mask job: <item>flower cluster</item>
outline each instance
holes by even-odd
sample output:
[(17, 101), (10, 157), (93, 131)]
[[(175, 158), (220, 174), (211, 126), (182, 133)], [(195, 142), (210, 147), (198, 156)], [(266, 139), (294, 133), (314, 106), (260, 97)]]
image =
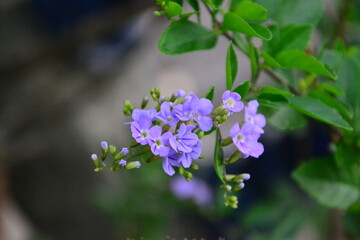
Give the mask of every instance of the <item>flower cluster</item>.
[(263, 128), (266, 124), (266, 118), (261, 114), (257, 113), (257, 109), (259, 105), (258, 100), (253, 100), (249, 102), (245, 108), (244, 121), (243, 125), (240, 127), (239, 123), (234, 124), (230, 131), (230, 136), (234, 144), (242, 154), (244, 158), (251, 156), (257, 158), (263, 153), (264, 149), (263, 145), (257, 141), (264, 132)]
[[(205, 98), (199, 98), (193, 93), (186, 94), (183, 90), (179, 90), (171, 99), (162, 99), (160, 104), (159, 111), (152, 109), (145, 110), (141, 109), (133, 109), (132, 116), (133, 121), (130, 123), (132, 135), (136, 142), (142, 145), (149, 145), (153, 155), (163, 158), (163, 168), (166, 173), (171, 176), (175, 173), (174, 167), (180, 167), (189, 168), (194, 160), (198, 159), (201, 154), (201, 148), (202, 144), (196, 132), (209, 131), (213, 126), (213, 122), (210, 116), (213, 110), (213, 105), (211, 101)], [(159, 99), (157, 96), (155, 99)]]

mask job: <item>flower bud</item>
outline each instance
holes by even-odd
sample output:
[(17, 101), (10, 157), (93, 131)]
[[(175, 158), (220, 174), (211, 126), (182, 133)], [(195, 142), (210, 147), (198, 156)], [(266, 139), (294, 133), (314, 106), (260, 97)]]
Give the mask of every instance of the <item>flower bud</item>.
[(234, 163), (240, 159), (241, 157), (242, 159), (242, 153), (240, 151), (236, 150), (231, 156), (228, 161), (228, 164), (230, 164)]
[(124, 105), (123, 112), (125, 116), (131, 116), (132, 112), (134, 109), (134, 108), (130, 101), (126, 100), (124, 103)]
[(188, 181), (189, 182), (192, 178), (193, 177), (192, 173), (188, 171), (184, 171), (184, 176), (187, 182)]
[(197, 164), (192, 163), (190, 167), (190, 168), (194, 170), (198, 170), (199, 169), (199, 165)]
[(148, 100), (149, 100), (147, 96), (145, 96), (142, 101), (141, 104), (141, 109), (143, 109), (147, 106)]
[(94, 163), (95, 168), (99, 168), (100, 166), (99, 159), (98, 161), (98, 156), (95, 154), (91, 154), (91, 158), (93, 161), (93, 165)]
[(141, 167), (141, 163), (138, 161), (134, 161), (127, 163), (127, 165), (125, 167), (126, 170), (130, 170), (135, 168), (139, 168)]
[(109, 150), (108, 149), (108, 143), (106, 141), (102, 141), (101, 144), (101, 148), (105, 151)]
[(112, 145), (109, 146), (109, 151), (111, 155), (115, 155), (117, 150), (116, 146)]
[(184, 90), (180, 89), (178, 90), (177, 91), (175, 94), (176, 97), (181, 98), (185, 96), (186, 94), (186, 92)]
[(202, 139), (205, 134), (204, 131), (201, 131), (197, 134), (199, 139)]
[(122, 159), (119, 161), (119, 165), (122, 167), (125, 167), (127, 165), (127, 161), (126, 161)]
[(221, 145), (222, 146), (226, 146), (230, 145), (233, 141), (231, 137), (227, 137), (229, 138), (224, 139)]
[(231, 181), (239, 183), (245, 180), (249, 180), (250, 178), (250, 174), (246, 173), (238, 175), (231, 179)]
[(232, 189), (232, 187), (230, 185), (226, 184), (225, 184), (221, 186), (222, 189), (226, 191), (231, 191)]
[(129, 152), (128, 148), (124, 147), (123, 149), (122, 147), (121, 154), (123, 155), (127, 155)]

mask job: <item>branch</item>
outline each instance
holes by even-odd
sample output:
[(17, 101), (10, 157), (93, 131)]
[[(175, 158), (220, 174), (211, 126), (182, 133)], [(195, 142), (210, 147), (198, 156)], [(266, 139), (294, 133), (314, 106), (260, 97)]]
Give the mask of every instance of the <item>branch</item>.
[[(287, 87), (288, 87), (291, 92), (296, 95), (301, 95), (300, 92), (286, 82), (286, 80), (285, 80), (275, 73), (273, 70), (269, 69), (264, 69), (265, 72), (270, 76), (277, 82), (282, 84)], [(249, 57), (249, 53), (238, 44), (238, 42), (227, 32), (225, 31), (221, 34), (225, 37), (230, 41), (243, 53), (247, 56)], [(213, 20), (218, 28), (221, 29), (222, 29), (222, 25), (214, 16), (213, 19)], [(209, 13), (213, 16), (213, 12), (209, 6), (205, 3), (204, 2), (205, 7)]]

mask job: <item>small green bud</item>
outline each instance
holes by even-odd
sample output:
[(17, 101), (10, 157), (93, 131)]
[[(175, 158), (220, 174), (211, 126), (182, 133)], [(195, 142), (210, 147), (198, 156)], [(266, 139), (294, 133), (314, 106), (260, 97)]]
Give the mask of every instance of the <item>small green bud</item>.
[(180, 175), (184, 175), (185, 173), (185, 171), (183, 167), (181, 165), (179, 168), (179, 173)]
[(238, 175), (231, 179), (231, 181), (239, 183), (245, 180), (245, 181), (250, 179), (250, 174), (246, 173)]
[(194, 170), (198, 170), (199, 169), (199, 165), (197, 164), (192, 163), (190, 167), (190, 168)]
[(127, 165), (125, 167), (126, 170), (130, 170), (135, 168), (139, 168), (141, 167), (141, 163), (138, 161), (134, 161), (127, 163)]
[(127, 99), (124, 103), (124, 105), (123, 112), (125, 116), (131, 116), (132, 112), (134, 109), (134, 108), (130, 101), (128, 100)]
[(100, 166), (99, 159), (98, 161), (98, 156), (95, 154), (91, 154), (91, 158), (93, 161), (93, 165), (94, 163), (95, 168), (99, 168)]
[(164, 134), (164, 133), (169, 131), (171, 127), (172, 126), (166, 125), (164, 125), (162, 129), (162, 134)]
[(202, 154), (200, 154), (199, 159), (204, 159), (204, 155)]
[(123, 156), (124, 155), (120, 152), (119, 152), (114, 156), (114, 160), (120, 160)]
[(204, 131), (201, 131), (197, 134), (199, 139), (202, 139), (204, 135)]
[(221, 145), (223, 146), (227, 146), (231, 144), (233, 141), (231, 137), (227, 137), (229, 138), (224, 139)]
[(116, 146), (112, 145), (109, 146), (109, 151), (111, 155), (115, 155), (117, 150)]
[(159, 11), (155, 11), (152, 13), (156, 16), (161, 16), (163, 14)]
[(231, 156), (228, 161), (228, 164), (230, 164), (234, 163), (240, 159), (241, 157), (242, 159), (242, 153), (240, 151), (236, 150)]
[(231, 181), (236, 175), (231, 174), (227, 174), (226, 176), (225, 174), (225, 181)]
[(226, 191), (231, 191), (232, 189), (232, 187), (231, 186), (227, 184), (223, 184), (222, 186), (221, 184), (221, 189), (222, 189)]
[(148, 102), (148, 100), (149, 100), (147, 96), (145, 96), (142, 101), (141, 104), (141, 109), (143, 109), (147, 106)]
[(189, 182), (192, 178), (193, 177), (192, 173), (188, 171), (184, 171), (184, 176), (187, 182), (188, 181)]
[(216, 108), (213, 112), (214, 115), (217, 115), (221, 113), (224, 108), (222, 103), (220, 106)]

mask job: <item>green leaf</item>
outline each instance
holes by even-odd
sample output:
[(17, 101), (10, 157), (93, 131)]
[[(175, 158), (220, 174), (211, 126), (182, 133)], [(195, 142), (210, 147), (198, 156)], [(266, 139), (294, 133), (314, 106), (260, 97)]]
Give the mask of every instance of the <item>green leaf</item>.
[(350, 55), (352, 56), (348, 56), (344, 57), (338, 69), (338, 81), (337, 81), (344, 91), (345, 93), (345, 98), (346, 102), (352, 105), (358, 104), (360, 101), (360, 83), (359, 79), (360, 73), (360, 57), (359, 57), (355, 55)]
[(325, 206), (333, 208), (346, 209), (360, 197), (360, 187), (353, 182), (351, 174), (348, 170), (338, 168), (332, 158), (324, 158), (310, 161), (303, 164), (293, 172), (292, 176), (300, 185), (303, 189), (319, 202)]
[(300, 112), (308, 116), (318, 120), (337, 127), (347, 130), (352, 130), (352, 128), (339, 114), (334, 108), (328, 106), (320, 101), (320, 100), (308, 97), (289, 97), (288, 99), (291, 107)]
[(257, 77), (259, 73), (258, 60), (258, 54), (256, 49), (250, 41), (249, 50), (249, 54), (251, 66), (251, 80), (254, 81)]
[(215, 171), (220, 180), (224, 183), (225, 183), (225, 179), (224, 181), (225, 175), (225, 169), (223, 151), (221, 145), (222, 140), (221, 136), (220, 131), (218, 128), (216, 131), (216, 140), (214, 152), (214, 165)]
[(335, 50), (325, 49), (322, 52), (320, 58), (319, 56), (319, 60), (328, 65), (334, 69), (338, 69), (338, 68), (341, 63), (343, 59), (343, 54)]
[(192, 8), (196, 11), (199, 11), (200, 10), (198, 0), (188, 0), (188, 2)]
[(172, 55), (181, 54), (194, 51), (201, 50), (205, 50), (213, 48), (216, 44), (217, 39), (217, 35), (212, 31), (198, 24), (185, 20), (178, 21), (173, 21), (170, 25), (164, 32), (161, 37), (158, 44), (160, 51), (168, 55)]
[(237, 58), (236, 54), (233, 48), (232, 43), (230, 43), (227, 53), (226, 60), (226, 89), (229, 90), (231, 89), (235, 80), (237, 73), (237, 64), (238, 66)]
[(269, 40), (273, 37), (271, 33), (267, 28), (257, 24), (251, 24), (247, 23), (244, 19), (237, 15), (238, 14), (227, 12), (229, 13), (225, 13), (223, 26), (224, 30), (229, 30), (237, 32), (246, 34), (247, 35), (257, 37), (265, 40)]
[(335, 80), (336, 76), (324, 66), (324, 64), (319, 61), (314, 57), (303, 52), (299, 50), (294, 49), (292, 50), (286, 50), (279, 53), (276, 58), (277, 62), (283, 66), (287, 68), (293, 68), (301, 70), (308, 72), (314, 73), (328, 77)]
[(277, 49), (273, 52), (279, 52), (285, 50), (293, 49), (304, 50), (307, 48), (310, 38), (311, 38), (313, 26), (311, 25), (288, 25), (286, 26), (280, 30), (280, 39), (277, 45)]
[(284, 91), (280, 89), (269, 86), (265, 86), (264, 88), (263, 86), (260, 92), (260, 94), (273, 94), (280, 95), (284, 97), (291, 97), (295, 95), (289, 92), (285, 91)]
[(338, 100), (332, 97), (328, 94), (325, 92), (317, 90), (313, 90), (308, 93), (308, 96), (314, 98), (318, 99), (330, 107), (336, 109), (346, 121), (350, 122), (351, 120), (351, 116), (350, 114), (344, 105)]
[(212, 0), (213, 4), (217, 7), (218, 7), (222, 4), (223, 0)]
[(261, 0), (255, 1), (267, 9), (269, 17), (273, 19), (283, 26), (290, 24), (295, 24), (299, 25), (304, 24), (311, 24), (316, 25), (319, 21), (323, 13), (324, 8), (322, 0)]
[(318, 83), (317, 85), (325, 90), (330, 93), (336, 96), (344, 96), (344, 91), (337, 83), (321, 82), (323, 83)]
[(170, 2), (169, 1), (164, 9), (165, 13), (170, 17), (176, 16), (181, 14), (183, 12), (183, 8), (182, 7), (179, 3), (171, 1)]
[(273, 115), (271, 116), (269, 120), (268, 120), (271, 125), (280, 130), (289, 130), (289, 131), (297, 129), (303, 127), (307, 124), (307, 120), (299, 113), (290, 107), (289, 106), (285, 106), (278, 111)]
[(246, 20), (266, 20), (267, 16), (267, 10), (263, 7), (260, 5), (248, 0), (244, 0), (239, 3), (235, 9), (235, 13), (241, 17)]
[(276, 68), (280, 68), (282, 67), (274, 58), (264, 51), (262, 51), (261, 54), (262, 58), (263, 56), (264, 62), (265, 64), (271, 67)]
[(215, 86), (212, 86), (209, 90), (205, 96), (205, 98), (210, 100), (211, 102), (213, 100), (214, 94)]
[(286, 106), (288, 105), (288, 100), (284, 96), (275, 94), (267, 93), (263, 93), (257, 97), (257, 99), (259, 102), (261, 106), (269, 107), (272, 108), (277, 109), (281, 109)]
[(247, 95), (250, 88), (250, 81), (245, 81), (245, 82), (236, 87), (236, 88), (232, 91), (238, 93), (240, 95), (242, 99), (246, 99), (245, 98)]

